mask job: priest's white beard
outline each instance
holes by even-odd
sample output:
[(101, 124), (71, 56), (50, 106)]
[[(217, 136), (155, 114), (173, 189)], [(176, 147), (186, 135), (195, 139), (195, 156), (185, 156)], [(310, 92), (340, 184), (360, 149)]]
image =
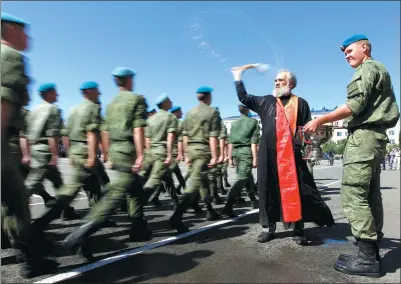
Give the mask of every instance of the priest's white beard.
[(275, 88), (273, 90), (273, 92), (272, 92), (275, 97), (279, 98), (285, 96), (289, 96), (291, 94), (291, 90), (289, 86), (283, 86), (285, 87)]

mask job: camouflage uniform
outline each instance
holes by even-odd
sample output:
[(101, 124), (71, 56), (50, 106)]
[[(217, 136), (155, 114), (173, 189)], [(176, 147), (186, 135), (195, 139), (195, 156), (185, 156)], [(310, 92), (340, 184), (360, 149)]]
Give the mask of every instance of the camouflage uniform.
[[(125, 201), (128, 194), (130, 200), (129, 213), (131, 220), (130, 241), (145, 241), (151, 239), (151, 232), (147, 228), (147, 223), (143, 218), (143, 190), (141, 181), (138, 174), (131, 172), (136, 159), (136, 151), (133, 134), (135, 128), (143, 128), (146, 124), (146, 109), (144, 97), (126, 90), (121, 90), (118, 94), (107, 107), (105, 119), (105, 125), (103, 129), (107, 129), (110, 140), (110, 147), (109, 154), (113, 167), (116, 172), (116, 177), (107, 186), (107, 191), (103, 197), (92, 207), (90, 211), (85, 217), (86, 223), (82, 226), (66, 237), (63, 243), (63, 248), (70, 249), (77, 245), (83, 245), (82, 247), (85, 251), (86, 238), (98, 230), (107, 222), (109, 217), (121, 203)], [(133, 77), (134, 74), (132, 70), (120, 68), (116, 68), (112, 75), (122, 78)], [(122, 75), (118, 76), (115, 72)]]
[(251, 149), (251, 144), (258, 145), (260, 137), (258, 122), (256, 120), (245, 115), (241, 115), (239, 119), (232, 123), (229, 139), (229, 144), (233, 145), (233, 151), (232, 155), (236, 165), (237, 175), (237, 180), (231, 189), (228, 196), (228, 200), (224, 209), (223, 212), (231, 216), (235, 216), (232, 209), (233, 204), (236, 198), (244, 187), (245, 186), (247, 190), (254, 207), (258, 205), (254, 193), (254, 181), (252, 173), (253, 163), (253, 157)]
[(190, 110), (187, 114), (183, 124), (183, 137), (188, 136), (188, 143), (186, 151), (191, 162), (190, 177), (190, 184), (186, 186), (181, 200), (169, 221), (171, 226), (181, 232), (189, 230), (181, 222), (182, 216), (188, 207), (193, 205), (200, 191), (200, 195), (206, 205), (208, 211), (207, 220), (214, 220), (219, 217), (214, 210), (211, 203), (210, 188), (208, 177), (208, 164), (211, 159), (211, 155), (209, 143), (210, 137), (218, 137), (220, 132), (220, 122), (217, 110), (201, 102), (198, 106)]
[[(10, 237), (11, 245), (15, 248), (21, 250), (24, 260), (22, 271), (23, 276), (30, 278), (45, 273), (49, 273), (58, 265), (56, 262), (46, 261), (42, 258), (49, 249), (49, 244), (41, 243), (44, 239), (43, 232), (34, 229), (31, 225), (31, 216), (27, 191), (22, 177), (18, 167), (19, 163), (11, 153), (10, 144), (10, 133), (14, 129), (18, 129), (18, 122), (21, 121), (21, 108), (27, 104), (29, 100), (29, 96), (27, 88), (29, 80), (25, 73), (25, 64), (23, 55), (20, 52), (8, 45), (1, 43), (1, 90), (2, 112), (11, 111), (11, 116), (6, 123), (2, 118), (1, 149), (1, 202), (2, 224), (3, 229), (6, 235)], [(25, 25), (21, 20), (2, 12), (1, 19), (3, 26), (3, 22), (8, 22), (12, 24)], [(2, 127), (7, 124), (7, 129)]]
[[(171, 188), (171, 198), (176, 202), (178, 202), (178, 197), (175, 188), (171, 173), (168, 166), (165, 165), (164, 162), (167, 156), (166, 148), (167, 142), (167, 137), (169, 133), (176, 133), (177, 130), (178, 120), (174, 115), (165, 110), (161, 109), (159, 111), (148, 119), (148, 127), (145, 136), (150, 139), (150, 148), (148, 152), (149, 156), (146, 166), (141, 170), (140, 175), (143, 177), (149, 176), (144, 186), (145, 196), (145, 201), (147, 201), (158, 188), (163, 178), (166, 178), (170, 188)], [(171, 163), (175, 164), (173, 157)], [(158, 194), (157, 195), (153, 198), (157, 198)]]
[[(223, 202), (220, 197), (218, 193), (218, 176), (221, 171), (221, 168), (222, 164), (217, 164), (216, 166), (210, 169), (209, 170), (208, 174), (208, 178), (210, 182), (210, 192), (212, 193), (213, 199), (215, 204), (222, 204)], [(217, 157), (219, 157), (221, 153), (225, 149), (220, 149), (220, 142), (221, 140), (225, 140), (227, 135), (227, 130), (219, 114), (220, 128), (218, 139), (219, 140), (217, 150)]]
[(380, 163), (384, 157), (388, 140), (386, 129), (395, 126), (400, 116), (391, 82), (390, 75), (382, 63), (369, 58), (359, 66), (358, 66), (350, 83), (347, 87), (347, 97), (346, 106), (352, 111), (353, 115), (344, 121), (344, 126), (349, 130), (344, 154), (343, 165), (343, 176), (340, 194), (344, 212), (351, 226), (352, 233), (358, 242), (359, 250), (357, 255), (341, 255), (335, 265), (335, 269), (345, 273), (378, 277), (380, 269), (379, 264), (380, 257), (377, 242), (382, 237), (383, 219), (383, 207), (380, 189)]
[[(31, 169), (25, 181), (28, 191), (30, 195), (39, 193), (42, 197), (46, 192), (43, 184), (44, 178), (49, 180), (53, 183), (57, 196), (58, 190), (62, 187), (63, 183), (62, 177), (57, 165), (48, 165), (52, 157), (49, 144), (48, 139), (53, 137), (60, 138), (63, 126), (60, 109), (56, 105), (43, 101), (40, 105), (36, 106), (30, 113), (28, 117), (28, 129), (27, 133), (31, 149)], [(64, 219), (77, 219), (79, 217), (71, 206), (67, 205), (65, 208), (63, 216)]]
[[(179, 183), (180, 187), (185, 187), (185, 181), (183, 176), (179, 167), (179, 162), (175, 162), (178, 156), (178, 142), (182, 142), (182, 121), (178, 120), (177, 125), (176, 139), (174, 141), (172, 156), (172, 161), (169, 167), (169, 170), (165, 172), (165, 173), (162, 179), (166, 187), (168, 192), (170, 192), (170, 196), (172, 194), (172, 190), (176, 189), (175, 190), (176, 194), (180, 194), (179, 190), (175, 187), (174, 181), (172, 177), (173, 172), (176, 176)], [(152, 198), (153, 200), (157, 200), (159, 195), (160, 194), (162, 190), (162, 186), (159, 186), (159, 187), (156, 192)]]
[(68, 137), (70, 141), (69, 156), (74, 167), (70, 184), (59, 190), (58, 195), (69, 196), (73, 200), (77, 195), (82, 187), (88, 196), (89, 207), (92, 207), (99, 200), (101, 192), (101, 186), (105, 183), (101, 177), (102, 175), (106, 175), (103, 165), (97, 157), (95, 157), (95, 164), (93, 168), (89, 169), (85, 166), (88, 156), (87, 133), (91, 132), (99, 136), (101, 120), (98, 104), (95, 103), (85, 98), (82, 103), (81, 103), (72, 110), (67, 122), (65, 133)]

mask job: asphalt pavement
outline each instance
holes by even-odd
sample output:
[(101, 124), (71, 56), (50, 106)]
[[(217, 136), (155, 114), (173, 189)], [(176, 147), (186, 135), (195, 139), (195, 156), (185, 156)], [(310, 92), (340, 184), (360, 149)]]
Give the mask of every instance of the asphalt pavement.
[[(168, 226), (167, 220), (172, 214), (172, 204), (167, 196), (161, 195), (163, 206), (157, 209), (150, 205), (145, 207), (145, 215), (153, 234), (153, 239), (145, 243), (133, 243), (128, 240), (129, 220), (125, 215), (120, 213), (114, 216), (113, 220), (117, 222), (117, 227), (102, 229), (91, 238), (92, 249), (95, 253), (96, 260), (91, 263), (75, 255), (58, 252), (57, 259), (61, 264), (57, 271), (52, 275), (46, 275), (32, 279), (24, 279), (19, 276), (20, 265), (15, 263), (13, 249), (2, 250), (2, 282), (7, 283), (128, 283), (144, 282), (155, 283), (250, 283), (284, 282), (289, 283), (318, 282), (343, 283), (348, 282), (399, 283), (401, 263), (400, 244), (400, 171), (382, 171), (381, 182), (385, 214), (384, 231), (385, 237), (381, 244), (382, 265), (384, 276), (378, 279), (373, 279), (344, 275), (335, 271), (332, 267), (339, 254), (354, 250), (350, 227), (342, 212), (339, 194), (342, 172), (341, 164), (337, 161), (333, 167), (326, 166), (326, 161), (322, 161), (321, 165), (315, 167), (315, 180), (324, 199), (332, 211), (337, 227), (333, 229), (329, 228), (317, 228), (312, 224), (307, 224), (305, 231), (309, 241), (308, 246), (300, 247), (293, 242), (291, 231), (285, 231), (280, 222), (277, 227), (278, 238), (268, 243), (261, 244), (255, 241), (261, 229), (258, 223), (258, 210), (253, 210), (249, 202), (243, 205), (237, 204), (235, 210), (240, 216), (234, 220), (226, 218), (211, 222), (205, 222), (205, 212), (197, 216), (190, 209), (184, 217), (184, 222), (190, 226), (191, 231), (180, 236)], [(62, 222), (58, 220), (52, 223), (49, 234), (53, 241), (60, 241), (83, 222), (79, 221)], [(85, 193), (81, 193), (72, 204), (82, 216), (86, 214), (88, 205)], [(41, 197), (33, 196), (31, 200), (31, 209), (33, 218), (39, 216), (44, 209)], [(58, 165), (67, 184), (71, 176), (71, 170), (66, 159), (62, 159)], [(232, 186), (235, 178), (234, 170), (229, 168), (229, 180)], [(52, 194), (51, 184), (46, 182), (46, 189)], [(224, 205), (219, 205), (215, 207), (219, 212)], [(109, 171), (110, 177), (113, 178), (113, 172)], [(244, 198), (249, 201), (244, 191)]]

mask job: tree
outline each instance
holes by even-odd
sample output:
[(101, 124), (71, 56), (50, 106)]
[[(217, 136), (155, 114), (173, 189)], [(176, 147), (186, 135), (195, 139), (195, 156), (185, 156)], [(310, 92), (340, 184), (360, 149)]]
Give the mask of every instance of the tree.
[(331, 151), (335, 154), (338, 155), (343, 155), (345, 149), (346, 139), (343, 139), (336, 142), (332, 141), (329, 141), (322, 145), (322, 149), (324, 153)]

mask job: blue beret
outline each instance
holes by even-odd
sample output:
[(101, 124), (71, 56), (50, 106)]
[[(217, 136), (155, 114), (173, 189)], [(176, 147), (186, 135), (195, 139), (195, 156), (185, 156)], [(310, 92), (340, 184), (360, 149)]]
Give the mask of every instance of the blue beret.
[(2, 12), (1, 15), (1, 21), (4, 22), (8, 22), (18, 24), (24, 26), (28, 25), (30, 24), (21, 19), (7, 13)]
[(122, 77), (132, 77), (136, 75), (136, 72), (126, 67), (117, 67), (113, 70), (112, 74), (113, 76)]
[(158, 105), (162, 103), (169, 98), (168, 97), (166, 94), (163, 94), (159, 96), (156, 101), (156, 105)]
[(96, 82), (90, 81), (86, 81), (88, 82), (83, 82), (80, 87), (80, 91), (81, 90), (93, 89), (98, 88), (98, 84)]
[(148, 110), (149, 113), (154, 112), (157, 110), (154, 108), (150, 108), (152, 109)]
[(209, 93), (213, 91), (213, 89), (211, 87), (207, 86), (202, 86), (198, 88), (196, 92), (199, 93)]
[(181, 107), (179, 106), (175, 106), (170, 109), (170, 113), (171, 113), (181, 110)]
[(38, 89), (39, 92), (46, 92), (51, 90), (56, 89), (56, 85), (53, 83), (44, 83), (40, 85)]
[(368, 40), (368, 39), (365, 35), (359, 34), (358, 34), (350, 37), (343, 41), (341, 48), (342, 52), (343, 51), (350, 45), (356, 42), (363, 40)]

